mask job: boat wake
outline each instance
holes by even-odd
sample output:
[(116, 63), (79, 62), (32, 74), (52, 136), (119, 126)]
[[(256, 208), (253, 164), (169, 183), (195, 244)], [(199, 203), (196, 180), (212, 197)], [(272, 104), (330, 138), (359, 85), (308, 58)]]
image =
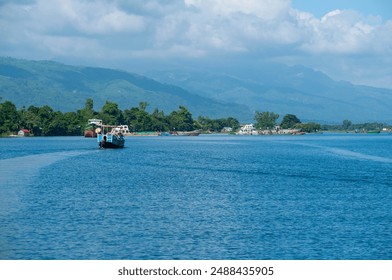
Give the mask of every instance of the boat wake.
[(0, 215), (5, 215), (11, 211), (15, 211), (20, 208), (21, 205), (20, 200), (25, 190), (26, 186), (32, 183), (39, 173), (39, 170), (54, 163), (68, 158), (90, 153), (92, 151), (74, 151), (58, 152), (25, 156), (0, 160)]
[(306, 143), (297, 143), (289, 142), (292, 144), (310, 147), (329, 153), (349, 159), (360, 160), (366, 160), (375, 162), (386, 163), (392, 163), (392, 158), (378, 156), (355, 152), (349, 150), (332, 147), (317, 145)]
[(371, 155), (355, 152), (348, 150), (336, 148), (326, 148), (326, 150), (334, 154), (335, 154), (346, 157), (351, 158), (363, 160), (367, 160), (377, 162), (388, 163), (392, 163), (392, 159), (390, 158), (383, 157)]
[(344, 149), (337, 148), (333, 147), (329, 147), (318, 145), (300, 143), (296, 143), (296, 144), (315, 148), (325, 152), (344, 157), (349, 159), (362, 160), (366, 160), (375, 162), (386, 163), (392, 163), (392, 159), (391, 158), (372, 155), (356, 152)]

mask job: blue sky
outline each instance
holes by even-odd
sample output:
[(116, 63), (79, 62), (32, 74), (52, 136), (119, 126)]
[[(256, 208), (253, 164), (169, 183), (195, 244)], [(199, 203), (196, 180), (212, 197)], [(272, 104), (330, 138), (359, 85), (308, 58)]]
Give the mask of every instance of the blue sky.
[(347, 9), (356, 10), (360, 12), (364, 15), (377, 15), (381, 16), (384, 20), (388, 19), (392, 19), (392, 1), (388, 0), (292, 0), (292, 6), (297, 9), (313, 13), (316, 16), (320, 18), (330, 11), (337, 9)]
[(234, 0), (94, 0), (22, 0), (16, 1), (0, 0), (0, 55), (21, 58), (54, 60), (66, 63), (116, 68), (136, 72), (142, 68), (161, 69), (177, 64), (186, 65), (194, 63), (205, 64), (223, 63), (223, 67), (236, 67), (236, 63), (257, 63), (261, 61), (279, 62), (289, 65), (301, 64), (324, 72), (336, 80), (345, 80), (358, 84), (392, 88), (392, 5), (390, 0)]

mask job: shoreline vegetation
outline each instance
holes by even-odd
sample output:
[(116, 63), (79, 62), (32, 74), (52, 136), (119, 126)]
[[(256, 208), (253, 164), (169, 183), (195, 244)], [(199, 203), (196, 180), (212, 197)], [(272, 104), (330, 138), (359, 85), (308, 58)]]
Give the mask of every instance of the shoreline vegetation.
[(103, 105), (100, 111), (94, 111), (93, 99), (88, 98), (85, 103), (85, 107), (74, 112), (68, 112), (54, 111), (50, 106), (46, 105), (40, 107), (34, 106), (24, 107), (17, 109), (14, 103), (8, 100), (2, 101), (0, 96), (0, 137), (23, 136), (83, 136), (88, 119), (99, 118), (106, 124), (119, 125), (125, 124), (129, 126), (131, 133), (137, 134), (143, 132), (188, 131), (197, 130), (204, 134), (219, 133), (248, 135), (295, 134), (331, 132), (355, 133), (378, 133), (382, 131), (390, 132), (392, 127), (385, 124), (376, 122), (359, 124), (354, 124), (349, 120), (343, 120), (342, 124), (331, 125), (312, 122), (302, 123), (298, 117), (292, 114), (286, 114), (279, 123), (279, 115), (273, 112), (263, 111), (255, 111), (254, 122), (250, 124), (242, 124), (235, 118), (231, 117), (215, 119), (200, 115), (196, 120), (185, 106), (179, 106), (178, 110), (172, 112), (168, 115), (156, 108), (150, 114), (147, 110), (148, 102), (140, 102), (138, 106), (123, 110), (119, 109), (118, 104), (108, 101)]

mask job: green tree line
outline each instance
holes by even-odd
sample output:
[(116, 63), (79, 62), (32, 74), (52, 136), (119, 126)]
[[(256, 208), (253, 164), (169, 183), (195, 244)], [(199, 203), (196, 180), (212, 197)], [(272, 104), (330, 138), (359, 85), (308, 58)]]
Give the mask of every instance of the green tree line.
[[(51, 107), (46, 105), (39, 107), (35, 106), (23, 107), (19, 109), (10, 101), (5, 101), (0, 103), (0, 135), (16, 134), (19, 129), (28, 129), (30, 133), (36, 136), (72, 136), (83, 135), (84, 129), (89, 119), (97, 118), (102, 119), (104, 123), (116, 125), (123, 124), (129, 125), (131, 131), (135, 132), (148, 131), (191, 131), (197, 129), (213, 132), (219, 132), (225, 127), (231, 127), (235, 132), (240, 126), (239, 121), (232, 117), (216, 119), (211, 119), (205, 116), (201, 116), (195, 119), (185, 106), (179, 106), (178, 110), (173, 111), (168, 115), (156, 108), (150, 114), (147, 110), (148, 105), (147, 102), (140, 102), (137, 107), (133, 107), (129, 109), (121, 110), (117, 104), (113, 102), (107, 101), (99, 111), (95, 111), (93, 99), (88, 98), (85, 103), (85, 107), (74, 112), (67, 112), (55, 111)], [(297, 116), (290, 114), (286, 114), (280, 123), (278, 123), (279, 115), (273, 112), (264, 112), (256, 111), (254, 117), (254, 121), (256, 129), (263, 130), (274, 130), (278, 124), (282, 129), (294, 128), (306, 132), (316, 132), (321, 130), (334, 131), (364, 130), (366, 131), (380, 129), (385, 125), (381, 123), (376, 123), (354, 124), (349, 120), (345, 120), (339, 125), (322, 125), (312, 122), (306, 123), (302, 123)]]
[(168, 131), (172, 130), (183, 131), (191, 131), (197, 129), (208, 131), (219, 131), (226, 127), (231, 127), (236, 130), (240, 125), (237, 119), (231, 118), (212, 119), (202, 116), (195, 120), (186, 107), (182, 106), (168, 115), (156, 108), (151, 114), (147, 110), (148, 104), (145, 102), (140, 102), (138, 106), (123, 110), (119, 108), (118, 104), (108, 101), (103, 105), (100, 111), (94, 111), (94, 101), (90, 98), (86, 100), (84, 108), (80, 109), (75, 112), (66, 112), (56, 111), (47, 105), (39, 107), (35, 106), (23, 107), (19, 109), (10, 101), (5, 101), (0, 104), (0, 135), (15, 133), (21, 129), (27, 129), (36, 136), (73, 136), (82, 135), (85, 127), (89, 119), (95, 118), (102, 119), (105, 124), (114, 124), (112, 125), (126, 124), (130, 126), (130, 130), (135, 132), (142, 131)]
[(256, 124), (256, 129), (265, 130), (275, 130), (275, 127), (279, 125), (281, 129), (297, 129), (301, 131), (310, 133), (317, 132), (321, 130), (321, 125), (317, 123), (313, 122), (306, 123), (302, 123), (296, 115), (290, 114), (286, 114), (283, 118), (280, 124), (277, 122), (279, 115), (273, 112), (262, 112), (256, 111), (254, 119)]
[(383, 123), (375, 122), (360, 123), (356, 124), (349, 120), (345, 120), (340, 124), (327, 124), (321, 125), (314, 122), (302, 123), (298, 117), (292, 114), (286, 114), (280, 123), (277, 122), (279, 115), (273, 112), (262, 112), (256, 111), (255, 116), (256, 129), (267, 130), (273, 130), (275, 126), (279, 125), (281, 129), (285, 129), (292, 128), (297, 129), (301, 131), (310, 133), (314, 132), (323, 131), (343, 131), (347, 132), (352, 131), (359, 132), (380, 131), (384, 128), (391, 129), (391, 126)]
[(391, 128), (391, 126), (387, 124), (378, 122), (371, 122), (356, 124), (349, 120), (343, 120), (342, 124), (328, 124), (322, 125), (322, 129), (326, 131), (343, 131), (347, 132), (352, 131), (361, 132), (376, 131), (380, 131), (384, 128), (392, 129)]

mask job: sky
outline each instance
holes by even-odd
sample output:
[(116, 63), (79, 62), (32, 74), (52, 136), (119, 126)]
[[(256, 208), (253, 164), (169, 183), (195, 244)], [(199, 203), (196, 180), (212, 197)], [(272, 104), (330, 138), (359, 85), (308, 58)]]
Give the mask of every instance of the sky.
[(0, 56), (39, 60), (53, 60), (69, 64), (108, 67), (135, 72), (139, 70), (160, 69), (174, 65), (185, 65), (195, 63), (210, 65), (217, 63), (227, 67), (234, 67), (242, 63), (257, 63), (263, 61), (277, 62), (292, 65), (300, 64), (323, 72), (336, 80), (345, 80), (353, 83), (388, 88), (392, 88), (392, 1), (388, 0), (204, 0), (89, 0), (0, 0)]

